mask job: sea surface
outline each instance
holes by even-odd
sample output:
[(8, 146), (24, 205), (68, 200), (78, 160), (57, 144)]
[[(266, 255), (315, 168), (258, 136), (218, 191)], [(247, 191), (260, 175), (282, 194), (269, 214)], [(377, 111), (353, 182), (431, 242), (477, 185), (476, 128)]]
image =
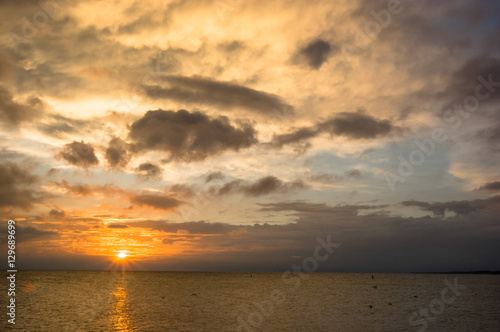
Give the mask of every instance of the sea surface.
[(440, 274), (373, 274), (353, 274), (319, 273), (294, 275), (279, 273), (222, 273), (176, 272), (18, 271), (16, 283), (16, 325), (7, 324), (7, 279), (0, 286), (4, 311), (0, 330), (41, 331), (425, 331), (500, 331), (500, 275)]

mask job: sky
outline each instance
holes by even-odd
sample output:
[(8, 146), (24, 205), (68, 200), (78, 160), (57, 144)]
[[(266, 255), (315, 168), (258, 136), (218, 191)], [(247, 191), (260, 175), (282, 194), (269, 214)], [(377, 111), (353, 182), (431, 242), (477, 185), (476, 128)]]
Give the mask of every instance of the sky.
[(294, 1), (224, 0), (130, 1), (5, 0), (0, 2), (0, 172), (1, 266), (7, 265), (7, 220), (16, 221), (16, 256), (19, 269), (127, 269), (171, 271), (286, 271), (312, 257), (319, 238), (336, 243), (336, 250), (327, 260), (318, 262), (317, 271), (348, 272), (415, 272), (500, 270), (500, 5), (497, 1), (364, 0)]

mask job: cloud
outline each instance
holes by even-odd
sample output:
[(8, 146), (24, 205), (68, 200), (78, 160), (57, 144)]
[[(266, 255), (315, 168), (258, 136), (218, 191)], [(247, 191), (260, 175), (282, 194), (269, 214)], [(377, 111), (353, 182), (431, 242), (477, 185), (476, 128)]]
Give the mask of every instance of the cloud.
[(283, 187), (283, 182), (277, 178), (273, 176), (267, 176), (259, 179), (254, 183), (250, 185), (243, 188), (244, 193), (250, 196), (258, 196), (268, 194), (276, 191)]
[(350, 178), (356, 178), (358, 179), (362, 177), (362, 173), (358, 170), (356, 169), (354, 169), (346, 172), (346, 176)]
[(267, 176), (259, 179), (254, 183), (250, 185), (243, 188), (244, 193), (250, 196), (259, 196), (268, 194), (276, 191), (287, 192), (291, 190), (297, 189), (301, 189), (306, 188), (302, 181), (298, 180), (291, 183), (285, 183), (279, 179), (273, 176)]
[(100, 194), (106, 196), (110, 197), (118, 194), (122, 194), (125, 192), (118, 187), (112, 184), (99, 185), (85, 184), (71, 184), (65, 180), (58, 183), (53, 183), (53, 184), (69, 193), (80, 196), (92, 196)]
[[(333, 206), (321, 203), (309, 203), (301, 201), (293, 201), (259, 204), (265, 212), (283, 212), (295, 219), (285, 224), (269, 224), (237, 225), (202, 221), (190, 222), (170, 222), (163, 220), (148, 220), (126, 223), (131, 227), (137, 227), (165, 232), (164, 245), (170, 245), (176, 241), (185, 241), (189, 248), (189, 257), (194, 259), (184, 266), (196, 267), (207, 258), (206, 252), (211, 250), (212, 264), (207, 265), (210, 269), (239, 270), (263, 269), (270, 270), (286, 269), (312, 254), (319, 238), (330, 238), (331, 242), (341, 244), (334, 254), (335, 258), (320, 263), (320, 271), (354, 271), (358, 272), (377, 271), (383, 272), (450, 271), (460, 269), (467, 265), (469, 269), (494, 268), (498, 260), (498, 211), (478, 211), (479, 214), (467, 218), (456, 216), (443, 219), (426, 216), (418, 218), (405, 218), (378, 211), (388, 206), (360, 204)], [(180, 261), (186, 259), (185, 255), (180, 258), (168, 257)], [(500, 207), (498, 200), (493, 206)], [(301, 257), (294, 261), (292, 257)], [(483, 257), (480, 262), (476, 257)]]
[(500, 94), (498, 90), (498, 82), (500, 82), (500, 59), (492, 57), (488, 55), (481, 55), (469, 59), (457, 70), (450, 76), (448, 85), (444, 91), (437, 95), (446, 97), (449, 101), (443, 108), (451, 108), (453, 103), (463, 103), (466, 97), (471, 96), (475, 96), (476, 92), (476, 87), (481, 84), (477, 77), (482, 77), (486, 82), (491, 80), (491, 81), (495, 82), (491, 88), (497, 91), (491, 91), (486, 87), (484, 87), (478, 92), (483, 95), (489, 94), (485, 100), (479, 102), (484, 103), (500, 100)]
[(289, 133), (277, 135), (273, 135), (272, 144), (274, 146), (280, 148), (284, 145), (289, 144), (306, 143), (311, 139), (323, 133), (327, 133), (333, 135), (344, 136), (354, 140), (365, 139), (374, 139), (378, 137), (383, 137), (388, 135), (396, 129), (389, 120), (380, 120), (367, 114), (362, 110), (355, 112), (342, 112), (331, 118), (324, 121), (320, 122), (313, 126), (299, 128)]
[(210, 181), (217, 180), (222, 180), (226, 177), (225, 176), (222, 172), (218, 171), (220, 172), (212, 172), (208, 174), (207, 175), (205, 179), (205, 183), (212, 182)]
[(105, 157), (107, 161), (111, 168), (120, 169), (124, 168), (130, 160), (132, 155), (129, 151), (129, 147), (127, 143), (118, 137), (115, 137), (110, 140), (108, 147), (105, 152)]
[(335, 206), (330, 206), (323, 203), (308, 203), (300, 201), (293, 202), (284, 202), (274, 203), (258, 204), (262, 206), (261, 211), (294, 211), (307, 214), (310, 213), (318, 213), (342, 216), (357, 216), (360, 209), (361, 210), (369, 210), (386, 208), (389, 205), (344, 205), (340, 204)]
[(487, 183), (477, 189), (479, 191), (500, 191), (500, 181), (497, 181), (493, 182)]
[(500, 196), (494, 196), (494, 197), (486, 199), (467, 200), (459, 201), (439, 202), (435, 202), (431, 203), (414, 200), (409, 200), (401, 202), (401, 205), (406, 206), (412, 206), (420, 208), (422, 210), (432, 212), (436, 216), (444, 216), (446, 211), (454, 212), (457, 215), (467, 215), (476, 212), (488, 209), (488, 208), (500, 206)]
[(285, 182), (273, 176), (266, 176), (258, 179), (251, 184), (239, 179), (228, 182), (218, 189), (218, 195), (225, 195), (231, 193), (242, 193), (246, 195), (255, 197), (275, 193), (287, 193), (306, 188), (308, 187), (300, 180), (296, 180), (292, 182)]
[(478, 131), (476, 136), (486, 141), (494, 146), (496, 146), (499, 142), (500, 144), (500, 124), (495, 126), (484, 129)]
[(134, 122), (130, 127), (129, 137), (135, 144), (135, 148), (139, 151), (148, 151), (155, 150), (169, 153), (173, 159), (185, 161), (196, 161), (205, 159), (209, 156), (216, 155), (228, 150), (238, 151), (239, 149), (248, 147), (256, 142), (255, 131), (250, 123), (242, 123), (237, 127), (232, 125), (226, 117), (222, 116), (215, 118), (211, 118), (200, 112), (189, 112), (185, 110), (173, 111), (156, 110), (147, 112), (142, 118)]
[(220, 195), (225, 195), (234, 192), (240, 192), (242, 188), (242, 186), (243, 180), (237, 179), (238, 180), (233, 180), (229, 182), (226, 183), (218, 189), (217, 193)]
[(360, 179), (364, 176), (363, 175), (360, 170), (355, 169), (354, 169), (346, 171), (343, 175), (324, 173), (315, 173), (308, 175), (308, 180), (310, 180), (314, 182), (319, 182), (323, 184), (331, 184), (339, 182), (348, 179)]
[(161, 178), (162, 174), (162, 169), (158, 166), (154, 164), (147, 162), (139, 165), (135, 170), (136, 173), (147, 178)]
[(129, 226), (125, 224), (110, 224), (106, 227), (116, 229), (121, 229), (128, 228)]
[(44, 240), (58, 236), (59, 236), (59, 233), (55, 231), (48, 231), (40, 230), (34, 227), (30, 226), (24, 227), (16, 224), (16, 240), (20, 242), (24, 242)]
[(242, 42), (238, 40), (231, 40), (233, 41), (228, 41), (220, 43), (217, 46), (218, 49), (224, 52), (228, 52), (228, 53), (236, 51), (241, 49), (245, 47), (245, 44)]
[[(37, 129), (46, 135), (61, 139), (65, 139), (70, 136), (91, 136), (97, 132), (107, 132), (110, 134), (114, 134), (115, 130), (112, 126), (123, 126), (132, 121), (137, 119), (137, 115), (109, 110), (102, 116), (95, 116), (84, 119), (78, 119), (69, 117), (54, 113), (47, 114), (43, 122), (37, 123)], [(117, 103), (112, 107), (120, 107), (121, 103)], [(116, 140), (112, 139), (110, 143), (117, 144)], [(123, 107), (128, 107), (124, 102)]]
[(84, 130), (96, 125), (95, 121), (89, 120), (74, 119), (70, 118), (57, 114), (48, 114), (49, 121), (38, 124), (37, 128), (46, 135), (58, 138), (66, 138), (67, 134), (71, 134), (80, 133)]
[(256, 90), (231, 83), (215, 81), (207, 78), (178, 76), (163, 76), (159, 79), (168, 86), (146, 87), (145, 90), (147, 95), (153, 98), (162, 98), (189, 103), (199, 103), (224, 108), (222, 109), (241, 108), (262, 114), (274, 116), (281, 114), (286, 110), (288, 114), (293, 111), (293, 107), (284, 102), (279, 96), (261, 91)]
[(311, 174), (308, 176), (308, 180), (315, 182), (319, 182), (324, 184), (326, 183), (330, 184), (335, 183), (342, 180), (343, 179), (341, 176), (333, 174), (321, 173), (317, 173), (315, 174)]
[(294, 131), (290, 133), (277, 135), (273, 136), (273, 140), (272, 141), (274, 146), (281, 147), (287, 144), (292, 144), (301, 142), (306, 141), (317, 136), (320, 132), (319, 128), (309, 127), (304, 127)]
[(299, 56), (303, 57), (310, 67), (314, 69), (318, 69), (327, 61), (329, 56), (330, 56), (338, 51), (338, 46), (332, 45), (325, 41), (320, 39), (316, 40), (312, 41), (307, 45), (299, 49), (298, 54)]
[(131, 222), (127, 224), (131, 227), (135, 227), (148, 228), (154, 230), (170, 233), (182, 233), (183, 230), (189, 234), (226, 234), (230, 232), (239, 228), (239, 226), (231, 225), (217, 222), (213, 223), (202, 221), (184, 222), (180, 223), (168, 222), (161, 220), (146, 220), (148, 221)]
[(52, 209), (51, 211), (50, 209), (49, 216), (59, 218), (61, 218), (65, 216), (65, 212), (62, 210), (58, 210)]
[(339, 114), (332, 119), (326, 121), (318, 125), (319, 128), (328, 133), (347, 137), (353, 139), (373, 139), (379, 137), (388, 135), (392, 131), (393, 127), (389, 120), (379, 120), (367, 114), (359, 112), (354, 113), (344, 112)]
[(71, 143), (65, 144), (62, 149), (62, 151), (56, 156), (62, 158), (71, 164), (75, 166), (86, 168), (99, 164), (99, 160), (97, 158), (95, 154), (94, 149), (90, 143), (87, 143), (74, 141)]
[(31, 174), (28, 170), (10, 162), (0, 164), (0, 207), (18, 207), (24, 209), (28, 209), (32, 207), (34, 203), (38, 203), (42, 201), (44, 197), (44, 194), (33, 189), (32, 186), (38, 181), (38, 177)]
[(6, 124), (4, 125), (18, 127), (21, 123), (32, 122), (43, 115), (44, 111), (45, 105), (39, 98), (33, 97), (30, 98), (24, 102), (15, 101), (13, 95), (4, 87), (0, 86), (0, 121)]
[(179, 197), (189, 198), (194, 196), (195, 192), (193, 191), (192, 187), (189, 186), (184, 184), (174, 184), (168, 188), (169, 192), (174, 193)]
[(172, 211), (183, 203), (172, 197), (160, 195), (142, 194), (133, 195), (129, 198), (132, 203), (141, 206), (145, 206), (160, 210)]

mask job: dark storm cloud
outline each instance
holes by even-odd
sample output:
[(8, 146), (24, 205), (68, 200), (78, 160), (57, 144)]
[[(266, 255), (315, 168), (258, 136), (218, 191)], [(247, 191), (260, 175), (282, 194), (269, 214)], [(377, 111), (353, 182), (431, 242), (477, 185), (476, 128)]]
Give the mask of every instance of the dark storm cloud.
[(91, 186), (87, 184), (78, 184), (72, 185), (68, 183), (69, 182), (63, 180), (61, 183), (57, 184), (60, 187), (65, 189), (69, 192), (80, 196), (89, 196), (94, 194), (94, 188)]
[(222, 116), (215, 118), (211, 118), (200, 112), (189, 112), (185, 110), (173, 111), (156, 110), (147, 112), (142, 118), (134, 122), (130, 128), (129, 137), (135, 144), (136, 149), (140, 151), (156, 150), (169, 153), (173, 159), (187, 161), (203, 160), (209, 156), (219, 154), (227, 150), (237, 151), (241, 148), (248, 147), (256, 142), (255, 131), (250, 123), (241, 123), (238, 127), (231, 124), (227, 117)]
[(279, 179), (273, 176), (267, 176), (259, 179), (254, 183), (250, 185), (243, 188), (244, 193), (250, 196), (259, 196), (269, 194), (275, 192), (287, 192), (292, 191), (298, 189), (302, 189), (306, 188), (305, 184), (299, 180), (289, 183), (285, 183)]
[(309, 127), (304, 127), (287, 134), (275, 135), (273, 138), (273, 145), (280, 147), (287, 144), (292, 144), (301, 142), (306, 141), (317, 136), (321, 132), (317, 128)]
[(286, 134), (275, 135), (272, 141), (272, 145), (276, 147), (281, 147), (287, 144), (303, 143), (323, 133), (327, 133), (331, 135), (345, 136), (351, 139), (373, 139), (386, 136), (394, 132), (397, 128), (393, 126), (389, 120), (380, 120), (367, 114), (362, 110), (357, 112), (346, 112), (340, 113), (333, 117), (322, 122), (317, 123), (315, 126), (303, 127)]
[(318, 69), (327, 61), (329, 56), (330, 56), (338, 51), (338, 46), (332, 45), (325, 41), (320, 39), (318, 39), (311, 42), (307, 45), (301, 48), (298, 52), (299, 56), (304, 57), (309, 66), (314, 69)]
[(90, 143), (87, 143), (74, 141), (71, 143), (65, 144), (62, 149), (62, 151), (56, 156), (62, 158), (72, 165), (85, 168), (99, 164), (99, 160), (97, 158), (95, 154), (94, 149)]
[(233, 192), (237, 192), (241, 191), (241, 187), (243, 183), (243, 180), (237, 179), (224, 184), (224, 185), (219, 188), (217, 192), (220, 195), (225, 195)]
[[(145, 87), (146, 93), (153, 98), (162, 98), (184, 102), (206, 104), (226, 109), (231, 108), (243, 108), (267, 115), (274, 116), (282, 114), (283, 110), (290, 112), (293, 108), (282, 100), (279, 96), (261, 91), (256, 90), (231, 83), (214, 81), (206, 78), (196, 77), (172, 76), (161, 76), (162, 86), (152, 87)], [(167, 86), (163, 87), (163, 81)]]
[(16, 240), (20, 242), (24, 242), (41, 240), (45, 240), (48, 238), (59, 236), (59, 233), (55, 231), (48, 231), (40, 230), (34, 227), (30, 226), (24, 227), (16, 225)]
[(221, 50), (221, 51), (229, 53), (232, 52), (239, 50), (245, 47), (245, 45), (243, 42), (236, 40), (232, 40), (234, 41), (229, 41), (221, 43), (217, 45), (217, 49)]
[(11, 59), (3, 50), (0, 50), (0, 82), (8, 82), (13, 79), (16, 72), (19, 69), (17, 64), (13, 61)]
[(331, 134), (343, 136), (353, 139), (373, 139), (379, 137), (387, 136), (393, 128), (392, 123), (388, 120), (379, 120), (367, 114), (359, 112), (354, 113), (344, 112), (339, 114), (332, 119), (326, 121), (318, 125), (322, 130)]
[(354, 169), (346, 172), (346, 176), (350, 178), (360, 178), (362, 177), (362, 173), (358, 170), (356, 169)]
[(105, 152), (105, 157), (109, 164), (111, 168), (122, 169), (127, 165), (131, 158), (131, 154), (129, 151), (129, 145), (124, 141), (117, 137), (111, 139)]
[(347, 179), (359, 179), (363, 178), (363, 174), (358, 170), (356, 169), (352, 169), (354, 170), (350, 170), (346, 171), (343, 175), (336, 174), (322, 173), (315, 173), (308, 175), (308, 179), (314, 182), (317, 182), (331, 184), (339, 182)]
[(145, 220), (147, 221), (131, 222), (127, 224), (131, 227), (138, 227), (161, 231), (169, 233), (176, 233), (179, 231), (185, 231), (191, 234), (226, 234), (230, 232), (239, 228), (239, 226), (231, 225), (223, 223), (211, 223), (203, 221), (184, 222), (180, 223), (168, 222), (161, 220)]
[(134, 21), (126, 24), (120, 25), (118, 29), (118, 33), (121, 34), (134, 34), (140, 32), (140, 31), (145, 29), (150, 28), (153, 26), (151, 21), (149, 17), (140, 17)]
[[(66, 139), (69, 135), (74, 136), (78, 135), (83, 136), (92, 136), (92, 134), (98, 131), (107, 131), (110, 124), (123, 125), (137, 119), (138, 117), (129, 113), (113, 111), (107, 111), (105, 116), (96, 116), (85, 119), (79, 119), (71, 118), (55, 113), (49, 114), (45, 117), (43, 122), (38, 123), (37, 128), (46, 135), (62, 139)], [(122, 149), (125, 148), (120, 144), (119, 140), (113, 139), (110, 142), (111, 147)]]
[[(292, 239), (291, 231), (304, 228), (316, 236), (330, 234), (333, 241), (343, 245), (337, 250), (336, 262), (327, 263), (325, 269), (357, 271), (449, 271), (461, 266), (468, 266), (468, 269), (474, 269), (480, 266), (490, 268), (496, 266), (498, 259), (492, 248), (500, 249), (498, 238), (498, 214), (500, 206), (500, 200), (494, 199), (487, 202), (491, 209), (479, 210), (473, 216), (467, 217), (462, 215), (445, 219), (428, 217), (416, 218), (405, 218), (382, 213), (369, 213), (357, 214), (361, 210), (369, 210), (385, 206), (351, 205), (330, 206), (325, 204), (311, 204), (303, 202), (283, 202), (271, 204), (261, 204), (264, 211), (293, 211), (297, 217), (296, 223), (276, 227), (277, 238), (285, 234)], [(307, 234), (301, 236), (301, 244), (307, 243)], [(482, 261), (477, 263), (477, 257), (483, 257)], [(434, 252), (439, 252), (442, 256), (436, 257)], [(260, 241), (255, 236), (254, 241)], [(296, 253), (300, 251), (297, 246)]]
[[(83, 28), (78, 23), (78, 19), (69, 15), (65, 15), (50, 21), (50, 29), (42, 28), (38, 29), (34, 26), (37, 32), (33, 37), (12, 46), (17, 49), (16, 56), (20, 61), (33, 61), (29, 68), (24, 68), (18, 72), (18, 86), (20, 91), (24, 92), (42, 89), (45, 95), (62, 98), (74, 98), (86, 93), (101, 92), (111, 86), (117, 87), (117, 82), (91, 79), (84, 73), (95, 66), (109, 68), (110, 74), (114, 68), (123, 66), (120, 63), (129, 47), (121, 44), (110, 37), (109, 28), (98, 29), (93, 26)], [(22, 36), (23, 17), (22, 16), (14, 23), (22, 23), (14, 28), (15, 32)], [(114, 64), (98, 62), (92, 61), (98, 58), (103, 59), (113, 59)], [(68, 71), (68, 66), (74, 66), (81, 70)], [(39, 12), (39, 8), (26, 16), (32, 18), (33, 13)]]
[(28, 209), (32, 207), (34, 202), (35, 203), (41, 202), (44, 196), (43, 194), (33, 189), (32, 186), (38, 181), (38, 177), (31, 174), (28, 170), (10, 162), (0, 164), (0, 207), (18, 207), (24, 209)]
[(189, 198), (194, 196), (195, 192), (191, 186), (183, 184), (177, 184), (173, 185), (168, 188), (169, 192), (173, 193), (180, 197), (182, 197)]
[(315, 182), (319, 182), (324, 184), (327, 183), (331, 184), (342, 180), (343, 179), (341, 176), (333, 174), (321, 173), (317, 173), (315, 174), (311, 174), (308, 176), (308, 180)]
[(106, 227), (116, 229), (121, 229), (128, 228), (128, 225), (124, 224), (111, 224)]
[(484, 210), (490, 208), (500, 207), (500, 196), (496, 196), (487, 199), (467, 200), (460, 201), (438, 202), (432, 202), (432, 203), (413, 200), (403, 201), (401, 204), (404, 206), (412, 206), (420, 208), (422, 210), (432, 212), (436, 216), (444, 216), (446, 211), (453, 212), (457, 215), (461, 216)]
[(274, 203), (258, 204), (262, 206), (261, 211), (294, 211), (300, 214), (316, 213), (336, 215), (339, 216), (356, 216), (359, 210), (369, 210), (386, 208), (389, 205), (342, 205), (332, 206), (322, 203), (317, 203), (313, 204), (299, 201), (293, 202), (284, 202)]
[(497, 145), (500, 141), (500, 124), (495, 126), (491, 127), (478, 131), (477, 136), (478, 137), (484, 140), (493, 145)]
[(487, 183), (482, 186), (481, 186), (476, 190), (481, 191), (500, 191), (500, 181), (497, 181), (493, 182)]
[(135, 170), (136, 173), (147, 178), (160, 178), (162, 174), (162, 169), (158, 166), (154, 164), (147, 162), (139, 165)]
[(212, 172), (208, 174), (207, 174), (205, 179), (205, 183), (206, 183), (210, 182), (214, 180), (222, 180), (226, 177), (225, 176), (222, 172)]
[[(330, 259), (319, 264), (319, 271), (390, 272), (438, 271), (460, 270), (466, 267), (470, 269), (491, 269), (496, 267), (498, 260), (497, 253), (500, 248), (498, 240), (498, 210), (483, 210), (468, 218), (461, 216), (445, 218), (433, 218), (428, 216), (420, 218), (405, 218), (381, 212), (373, 213), (377, 209), (383, 209), (386, 205), (341, 205), (313, 204), (300, 202), (281, 202), (270, 204), (261, 204), (264, 211), (285, 213), (296, 218), (293, 222), (282, 224), (273, 224), (233, 225), (205, 222), (187, 222), (175, 223), (158, 220), (152, 220), (126, 223), (131, 227), (138, 227), (162, 231), (167, 233), (163, 243), (168, 245), (176, 241), (184, 241), (195, 242), (196, 246), (190, 253), (191, 261), (182, 267), (199, 268), (200, 263), (207, 259), (205, 248), (211, 249), (213, 261), (225, 262), (211, 265), (210, 269), (229, 270), (247, 270), (260, 269), (276, 271), (289, 269), (291, 264), (298, 264), (306, 257), (312, 256), (319, 237), (328, 242), (341, 244)], [(492, 206), (500, 207), (500, 202), (492, 202)], [(188, 236), (195, 234), (199, 237)]]
[(218, 195), (224, 195), (232, 193), (242, 193), (246, 195), (255, 197), (275, 193), (287, 193), (306, 188), (308, 187), (300, 180), (296, 180), (292, 182), (285, 182), (273, 176), (266, 176), (256, 180), (254, 183), (248, 183), (239, 179), (228, 182), (218, 189)]
[(141, 206), (145, 206), (150, 207), (156, 209), (169, 211), (175, 209), (183, 203), (172, 197), (154, 194), (139, 194), (137, 195), (133, 195), (129, 198), (132, 203)]
[[(438, 95), (449, 99), (449, 103), (443, 107), (448, 108), (455, 103), (461, 103), (469, 96), (477, 96), (477, 94), (485, 96), (481, 103), (496, 101), (500, 100), (500, 59), (492, 57), (488, 55), (482, 55), (467, 60), (456, 72), (451, 75), (448, 85), (444, 91)], [(483, 82), (490, 82), (488, 86), (484, 86)], [(476, 87), (483, 85), (478, 91)]]
[(24, 102), (15, 101), (12, 93), (0, 85), (0, 121), (6, 125), (16, 127), (24, 122), (31, 122), (43, 115), (44, 109), (44, 103), (39, 99), (34, 97), (30, 98)]
[(95, 125), (95, 121), (84, 120), (67, 118), (67, 117), (57, 114), (50, 114), (47, 122), (39, 124), (37, 128), (46, 135), (58, 138), (65, 138), (66, 134), (70, 134), (79, 133), (90, 128), (93, 125)]
[(63, 189), (69, 193), (80, 196), (92, 196), (97, 194), (101, 194), (106, 196), (110, 196), (124, 193), (124, 191), (118, 187), (112, 184), (99, 185), (91, 184), (71, 184), (65, 180), (58, 183), (54, 182), (52, 183), (56, 186)]
[(65, 216), (65, 212), (62, 210), (57, 210), (53, 209), (49, 211), (49, 216), (53, 217), (60, 218)]
[(247, 194), (251, 196), (258, 196), (268, 194), (276, 191), (283, 187), (283, 181), (273, 176), (267, 176), (257, 180), (256, 182), (244, 188), (243, 191)]

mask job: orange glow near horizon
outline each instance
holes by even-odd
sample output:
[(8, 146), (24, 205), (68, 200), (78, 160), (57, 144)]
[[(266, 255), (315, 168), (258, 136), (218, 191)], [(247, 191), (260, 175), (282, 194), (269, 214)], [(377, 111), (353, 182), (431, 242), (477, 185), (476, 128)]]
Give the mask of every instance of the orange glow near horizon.
[(128, 271), (135, 270), (135, 268), (139, 267), (139, 264), (133, 260), (132, 256), (129, 251), (125, 250), (121, 250), (123, 251), (115, 252), (115, 254), (114, 254), (110, 264), (106, 269), (107, 270), (117, 270)]

